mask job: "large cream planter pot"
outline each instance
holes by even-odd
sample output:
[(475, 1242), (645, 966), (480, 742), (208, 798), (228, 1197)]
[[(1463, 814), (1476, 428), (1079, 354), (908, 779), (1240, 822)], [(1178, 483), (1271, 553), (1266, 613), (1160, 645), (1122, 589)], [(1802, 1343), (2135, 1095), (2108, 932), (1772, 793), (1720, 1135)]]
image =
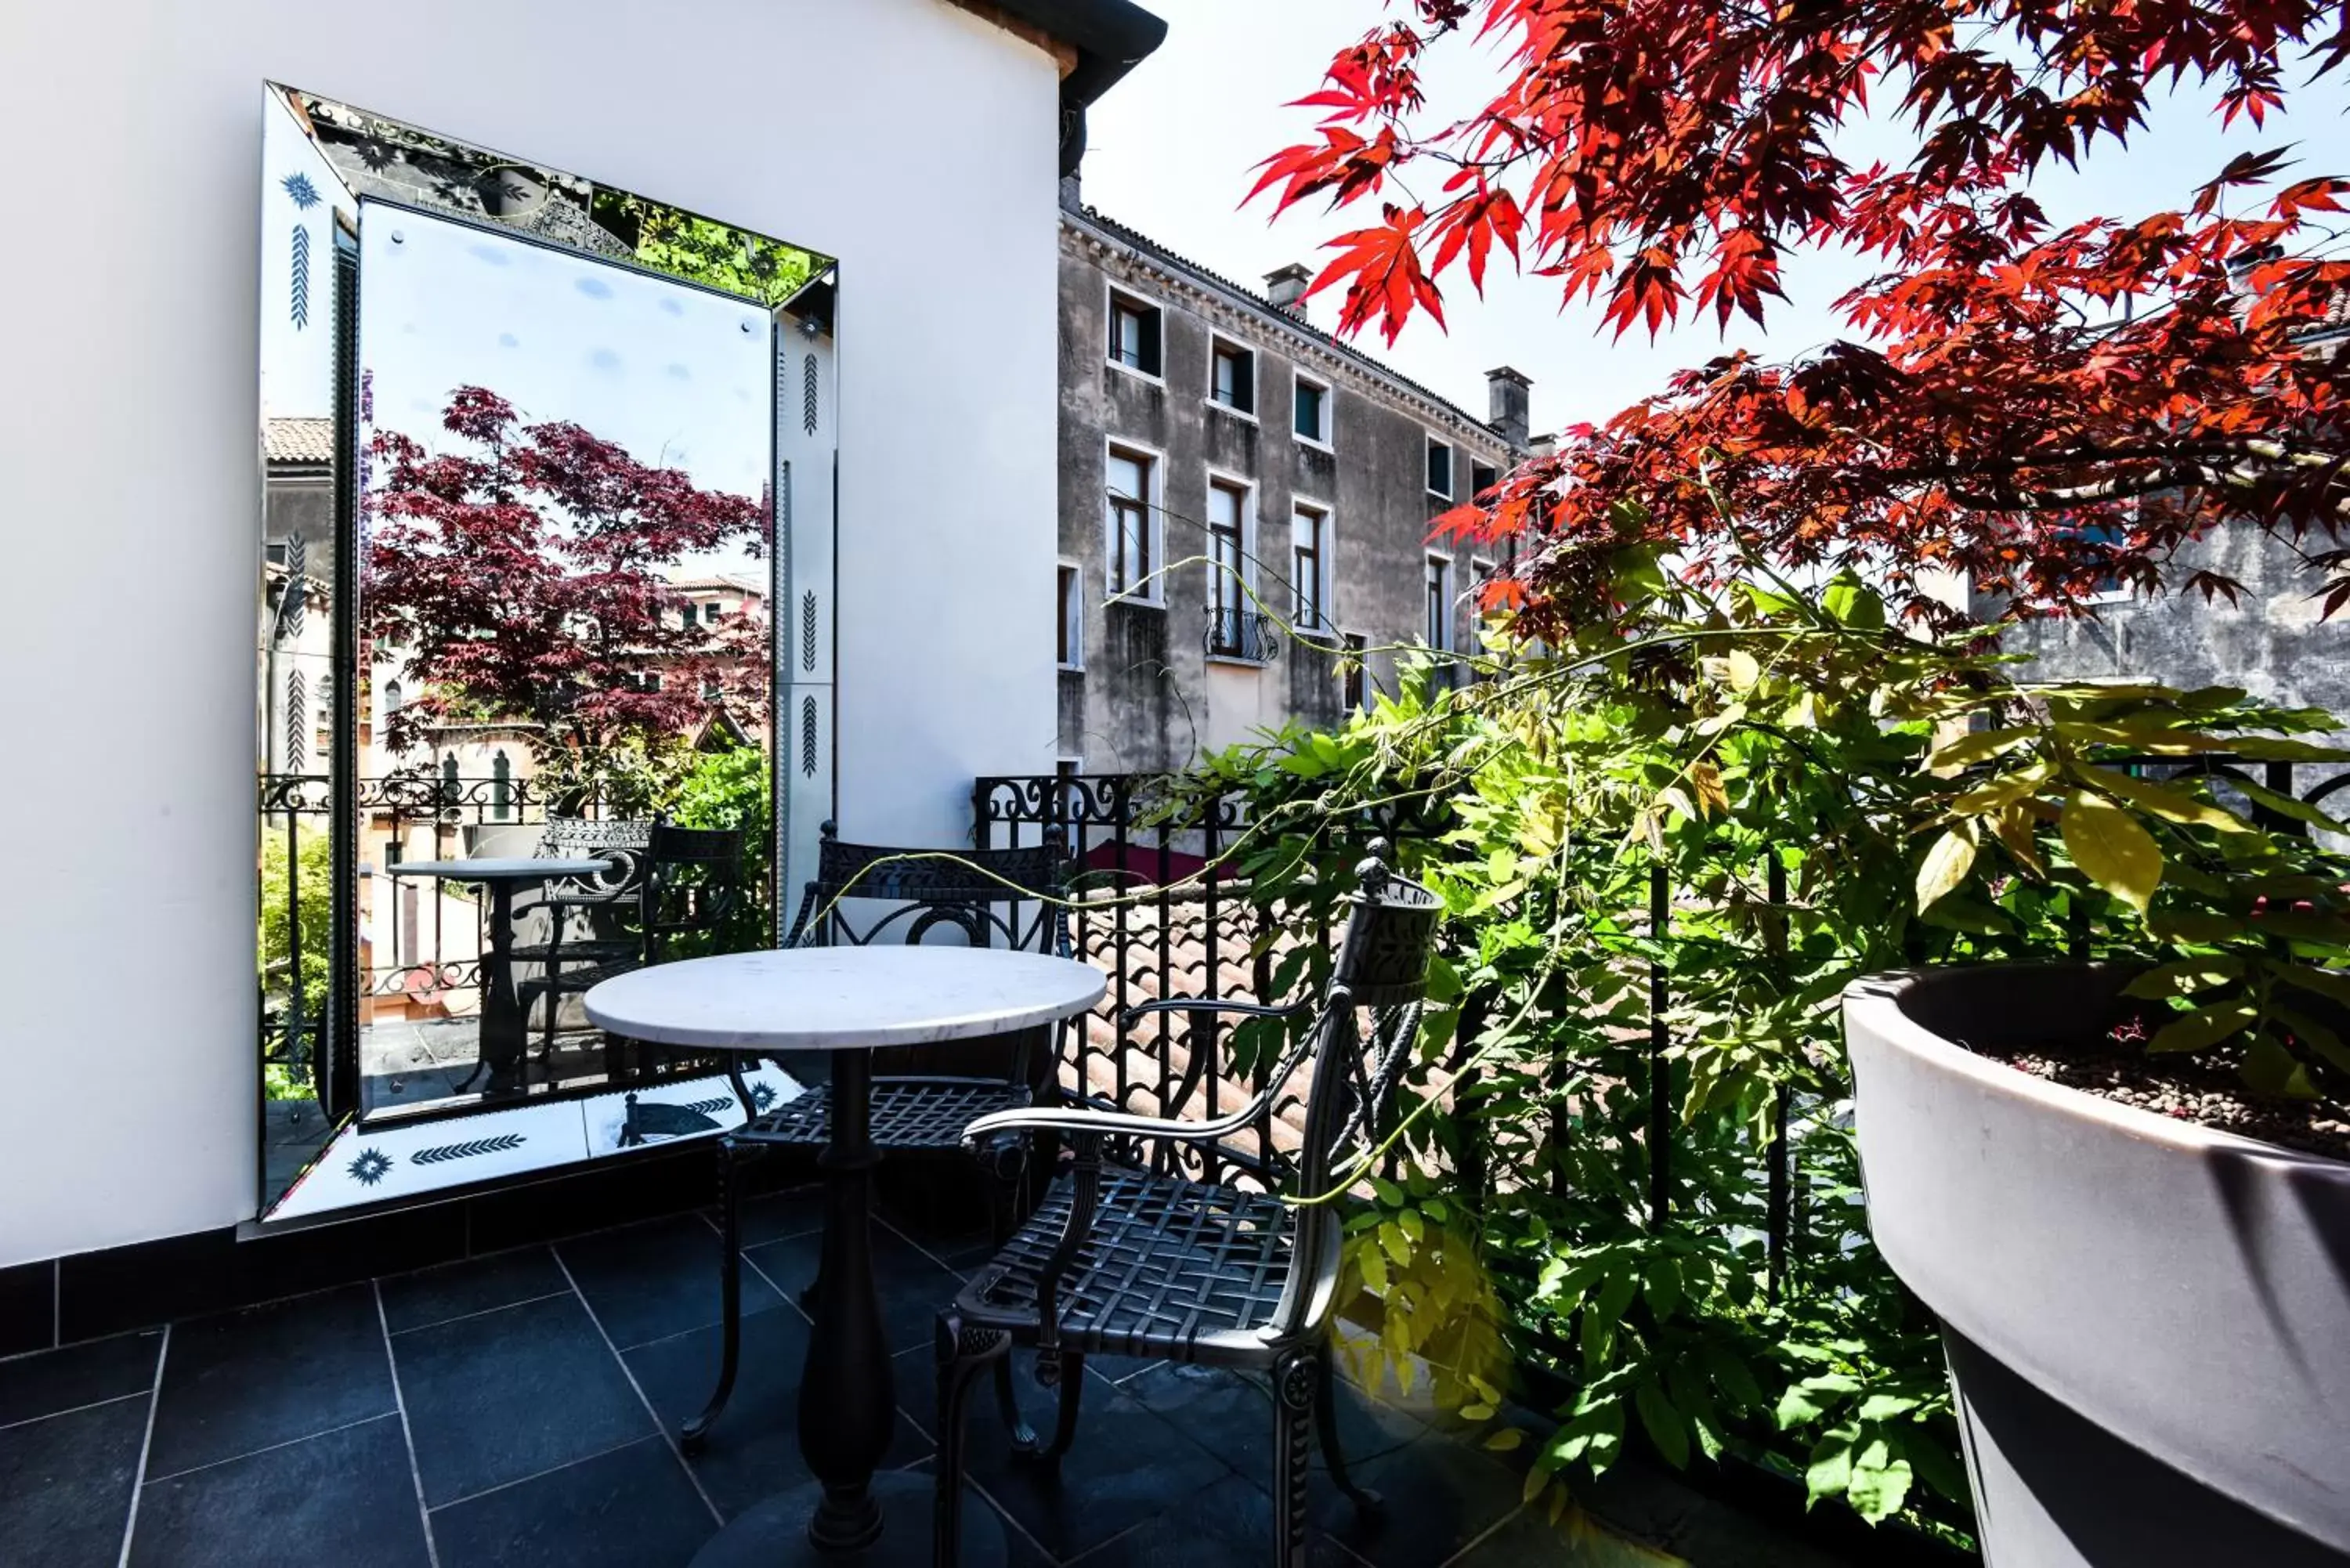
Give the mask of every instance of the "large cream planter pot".
[(2350, 1163), (2291, 1151), (2126, 1106), (2025, 1074), (1975, 1053), (2028, 1046), (2050, 1054), (2095, 1045), (2116, 1017), (2125, 971), (2078, 965), (1960, 967), (1865, 979), (1843, 997), (1870, 1229), (1890, 1267), (1939, 1317), (1958, 1403), (1985, 1557), (1991, 1568), (2292, 1568), (2350, 1563)]

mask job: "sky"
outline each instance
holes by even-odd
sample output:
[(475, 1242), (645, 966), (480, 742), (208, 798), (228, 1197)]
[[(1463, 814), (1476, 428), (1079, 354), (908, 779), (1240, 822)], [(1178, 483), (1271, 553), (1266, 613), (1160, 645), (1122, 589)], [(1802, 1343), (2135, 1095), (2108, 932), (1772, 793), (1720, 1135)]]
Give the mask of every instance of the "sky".
[[(1263, 158), (1311, 134), (1315, 112), (1281, 107), (1315, 89), (1329, 57), (1391, 13), (1378, 0), (1143, 0), (1170, 24), (1166, 44), (1091, 109), (1083, 191), (1089, 204), (1215, 271), (1253, 286), (1276, 266), (1301, 261), (1319, 272), (1321, 245), (1339, 233), (1378, 219), (1368, 201), (1334, 215), (1309, 205), (1272, 222), (1270, 198), (1239, 208)], [(1418, 316), (1392, 348), (1370, 333), (1357, 344), (1482, 418), (1487, 411), (1484, 372), (1505, 363), (1533, 378), (1533, 426), (1537, 432), (1607, 416), (1661, 385), (1670, 371), (1737, 347), (1794, 356), (1840, 335), (1832, 301), (1867, 275), (1867, 267), (1839, 254), (1793, 257), (1783, 274), (1788, 300), (1769, 302), (1766, 330), (1736, 317), (1725, 339), (1709, 316), (1668, 331), (1653, 345), (1639, 332), (1611, 339), (1600, 327), (1600, 306), (1585, 301), (1564, 310), (1553, 281), (1492, 271), (1481, 303), (1461, 272), (1445, 277), (1449, 335)], [(2103, 213), (2131, 217), (2179, 204), (2240, 151), (2298, 142), (2296, 178), (2350, 171), (2350, 83), (2333, 78), (2288, 96), (2290, 113), (2260, 132), (2242, 121), (2227, 133), (2191, 90), (2156, 109), (2147, 128), (2118, 155), (2106, 144), (2076, 172), (2057, 169), (2033, 188), (2055, 223)], [(1452, 40), (1428, 70), (1432, 108), (1465, 113), (1499, 84), (1498, 57)], [(1909, 142), (1898, 126), (1872, 122), (1848, 130), (1836, 150), (1854, 164), (1906, 157)], [(1326, 328), (1336, 321), (1336, 287), (1312, 301), (1313, 320)]]
[[(361, 358), (372, 377), (374, 421), (442, 451), (464, 446), (439, 424), (451, 390), (465, 383), (486, 387), (513, 403), (525, 424), (569, 420), (642, 461), (683, 469), (701, 487), (757, 497), (770, 472), (772, 366), (768, 314), (755, 305), (467, 224), (368, 202), (361, 208)], [(683, 562), (685, 568), (764, 571), (739, 550)]]

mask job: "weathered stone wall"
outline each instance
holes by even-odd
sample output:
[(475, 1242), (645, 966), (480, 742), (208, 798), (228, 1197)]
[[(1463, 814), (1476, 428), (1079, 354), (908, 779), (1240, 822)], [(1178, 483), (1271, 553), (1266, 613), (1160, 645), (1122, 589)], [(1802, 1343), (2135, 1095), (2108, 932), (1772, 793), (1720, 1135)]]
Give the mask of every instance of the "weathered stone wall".
[[(2290, 705), (2322, 707), (2350, 721), (2350, 624), (2320, 619), (2322, 575), (2307, 567), (2292, 546), (2248, 524), (2230, 524), (2180, 550), (2168, 576), (2179, 585), (2195, 570), (2210, 569), (2241, 582), (2245, 590), (2235, 604), (2175, 589), (2159, 597), (2122, 598), (2099, 606), (2094, 618), (2034, 623), (2007, 634), (2006, 650), (2035, 656), (2016, 671), (2030, 680), (2148, 680), (2185, 688), (2210, 685), (2240, 686), (2257, 697)], [(1977, 598), (1977, 614), (1995, 612), (1996, 602)]]

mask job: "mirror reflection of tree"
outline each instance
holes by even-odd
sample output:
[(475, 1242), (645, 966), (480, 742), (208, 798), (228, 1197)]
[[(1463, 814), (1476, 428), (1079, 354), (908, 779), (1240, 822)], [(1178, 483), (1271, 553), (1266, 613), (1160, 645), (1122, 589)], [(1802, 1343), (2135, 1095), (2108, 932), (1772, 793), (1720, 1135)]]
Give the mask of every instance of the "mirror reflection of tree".
[(653, 465), (573, 422), (528, 423), (494, 390), (463, 386), (452, 392), (442, 423), (463, 447), (437, 452), (401, 431), (380, 431), (372, 441), (378, 476), (364, 603), (365, 635), (377, 649), (395, 649), (403, 701), (382, 719), (389, 750), (428, 756), (432, 734), (457, 724), (513, 726), (531, 750), (541, 799), (566, 815), (595, 804), (612, 814), (642, 814), (672, 792), (712, 742), (760, 741), (769, 695), (769, 632), (764, 591), (745, 591), (725, 608), (723, 577), (684, 578), (682, 562), (726, 551), (764, 558), (771, 537), (766, 500), (700, 487), (681, 470)]

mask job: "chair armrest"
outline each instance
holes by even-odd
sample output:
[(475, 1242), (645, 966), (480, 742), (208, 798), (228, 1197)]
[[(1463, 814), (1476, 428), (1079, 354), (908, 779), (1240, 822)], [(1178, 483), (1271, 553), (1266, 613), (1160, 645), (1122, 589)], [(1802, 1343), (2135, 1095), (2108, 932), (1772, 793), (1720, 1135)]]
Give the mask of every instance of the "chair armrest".
[(1240, 1112), (1208, 1123), (1107, 1112), (1046, 1107), (1036, 1107), (994, 1112), (975, 1119), (964, 1130), (963, 1140), (967, 1146), (1002, 1133), (1050, 1132), (1076, 1140), (1126, 1136), (1189, 1142), (1212, 1142), (1249, 1125), (1256, 1110), (1253, 1100)]
[(1161, 998), (1127, 1008), (1121, 1017), (1127, 1026), (1144, 1015), (1160, 1012), (1235, 1012), (1255, 1017), (1284, 1016), (1299, 1012), (1310, 1005), (1312, 998), (1302, 998), (1283, 1003), (1266, 1004), (1234, 1000), (1190, 997)]

